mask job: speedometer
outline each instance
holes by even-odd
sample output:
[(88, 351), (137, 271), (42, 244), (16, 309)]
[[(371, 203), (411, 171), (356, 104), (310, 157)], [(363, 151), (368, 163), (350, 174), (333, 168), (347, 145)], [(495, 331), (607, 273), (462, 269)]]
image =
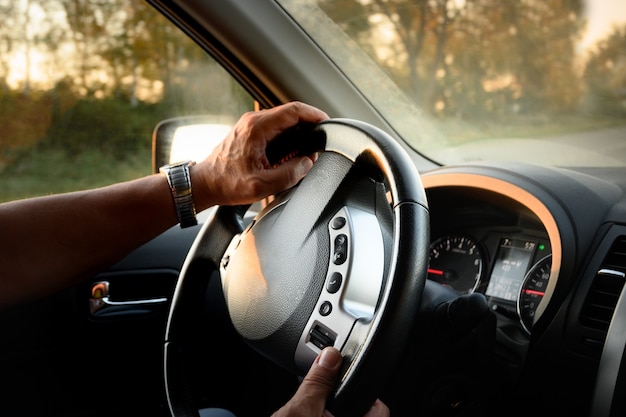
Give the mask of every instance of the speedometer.
[(534, 321), (537, 308), (545, 293), (550, 276), (552, 263), (552, 256), (548, 255), (535, 264), (529, 271), (526, 276), (522, 285), (518, 299), (518, 312), (523, 326), (529, 335)]
[(470, 293), (474, 291), (479, 283), (482, 272), (483, 264), (483, 257), (479, 245), (470, 237), (463, 235), (448, 235), (437, 240), (431, 245), (430, 252), (430, 262), (428, 270), (428, 278), (451, 288), (460, 293)]

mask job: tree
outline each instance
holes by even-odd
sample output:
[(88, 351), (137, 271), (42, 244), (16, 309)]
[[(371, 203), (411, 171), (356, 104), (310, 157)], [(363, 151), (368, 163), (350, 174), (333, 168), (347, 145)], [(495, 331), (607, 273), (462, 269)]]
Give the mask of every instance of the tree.
[(616, 27), (611, 34), (597, 44), (587, 63), (584, 74), (587, 90), (586, 100), (587, 107), (590, 111), (606, 115), (622, 116), (626, 115), (626, 25), (620, 27)]
[(100, 89), (102, 83), (96, 73), (102, 65), (101, 59), (102, 55), (109, 47), (109, 34), (107, 30), (110, 20), (115, 18), (118, 11), (118, 3), (104, 0), (58, 0), (65, 11), (66, 20), (69, 27), (69, 36), (73, 45), (76, 64), (77, 75), (85, 95), (92, 96)]
[(4, 0), (0, 5), (0, 14), (3, 23), (0, 27), (0, 92), (6, 93), (8, 90), (8, 78), (10, 70), (11, 62), (16, 36), (13, 32), (15, 27), (15, 21), (19, 16), (16, 10), (17, 7), (14, 1)]
[(46, 35), (46, 27), (35, 27), (34, 23), (31, 18), (33, 11), (42, 7), (40, 0), (25, 0), (21, 2), (3, 0), (0, 4), (0, 15), (3, 23), (0, 27), (0, 76), (2, 80), (0, 84), (7, 93), (8, 89), (8, 79), (18, 56), (22, 58), (24, 68), (21, 87), (25, 96), (29, 96), (31, 89), (31, 59), (32, 51), (39, 47)]
[[(579, 101), (578, 76), (575, 72), (575, 42), (583, 25), (581, 0), (532, 0), (504, 2), (497, 0), (374, 0), (368, 1), (342, 0), (343, 14), (339, 14), (329, 1), (320, 3), (323, 8), (360, 42), (372, 55), (424, 110), (435, 113), (461, 116), (478, 117), (496, 113), (561, 111), (573, 109)], [(376, 35), (383, 25), (394, 28), (395, 36), (384, 40)], [(383, 60), (375, 51), (385, 42), (384, 48), (399, 51)], [(381, 19), (360, 20), (356, 25), (354, 16), (377, 14)]]

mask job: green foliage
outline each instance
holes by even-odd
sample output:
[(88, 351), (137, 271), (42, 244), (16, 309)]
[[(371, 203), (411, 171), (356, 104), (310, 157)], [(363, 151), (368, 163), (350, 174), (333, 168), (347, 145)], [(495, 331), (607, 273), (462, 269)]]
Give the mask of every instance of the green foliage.
[(0, 172), (0, 203), (25, 198), (99, 187), (140, 177), (151, 174), (150, 149), (144, 149), (133, 154), (127, 155), (123, 161), (119, 161), (116, 157), (91, 150), (83, 152), (70, 158), (63, 149), (53, 148), (44, 149), (34, 147), (22, 151), (21, 155), (10, 165)]
[(54, 122), (43, 141), (42, 145), (63, 150), (69, 155), (77, 155), (85, 151), (93, 150), (122, 159), (128, 154), (133, 154), (142, 149), (149, 149), (151, 145), (151, 134), (154, 127), (160, 120), (166, 117), (163, 104), (150, 104), (140, 103), (134, 106), (127, 102), (110, 98), (100, 99), (87, 98), (79, 101)]
[(51, 100), (46, 96), (33, 96), (27, 97), (20, 93), (14, 92), (8, 92), (4, 94), (0, 94), (0, 126), (2, 126), (2, 132), (0, 136), (0, 167), (9, 157), (11, 153), (23, 147), (30, 146), (37, 143), (40, 138), (44, 135), (51, 123)]
[(592, 112), (617, 116), (626, 116), (626, 26), (616, 28), (608, 38), (599, 43), (589, 60), (584, 74), (587, 87), (586, 104), (588, 110)]
[[(230, 76), (187, 37), (143, 0), (109, 0), (105, 2), (88, 0), (32, 0), (26, 3), (0, 0), (0, 17), (5, 24), (0, 27), (0, 124), (0, 201), (101, 186), (149, 174), (151, 170), (151, 136), (155, 125), (163, 119), (192, 114), (220, 114), (235, 115), (251, 109), (251, 99)], [(30, 50), (47, 57), (47, 61), (24, 71), (18, 85), (9, 85), (11, 61), (17, 50)], [(46, 24), (29, 28), (29, 15), (36, 12)], [(49, 75), (45, 81), (31, 79), (30, 72)]]
[[(20, 138), (11, 149), (3, 147), (4, 163), (0, 168), (0, 201), (9, 201), (15, 199), (102, 186), (149, 174), (151, 170), (151, 131), (163, 117), (162, 104), (140, 104), (132, 107), (128, 102), (116, 100), (81, 99), (63, 113), (52, 116), (60, 105), (48, 95), (41, 99), (29, 101), (24, 98), (7, 100), (14, 111), (6, 114), (11, 115), (18, 110), (22, 112), (13, 124), (7, 124), (8, 137)], [(33, 122), (29, 129), (29, 121)]]

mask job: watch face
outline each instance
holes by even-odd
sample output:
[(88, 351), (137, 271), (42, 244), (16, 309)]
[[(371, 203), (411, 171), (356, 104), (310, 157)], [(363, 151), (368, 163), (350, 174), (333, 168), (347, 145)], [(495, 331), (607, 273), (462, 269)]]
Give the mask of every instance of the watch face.
[(160, 172), (164, 172), (168, 170), (176, 167), (185, 166), (191, 166), (195, 165), (195, 162), (189, 160), (187, 161), (182, 161), (164, 165), (159, 169)]

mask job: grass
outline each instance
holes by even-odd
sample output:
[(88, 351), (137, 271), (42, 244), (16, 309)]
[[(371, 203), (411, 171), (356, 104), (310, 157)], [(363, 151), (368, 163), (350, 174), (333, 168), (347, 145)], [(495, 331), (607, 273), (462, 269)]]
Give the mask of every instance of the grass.
[(477, 123), (451, 119), (447, 119), (438, 125), (450, 145), (455, 145), (478, 140), (516, 138), (539, 138), (557, 136), (580, 132), (596, 130), (626, 125), (626, 119), (622, 117), (607, 117), (576, 115), (568, 115), (556, 116), (547, 114), (524, 117), (517, 117), (506, 120), (500, 119), (485, 120)]
[(4, 202), (26, 198), (100, 187), (151, 174), (151, 157), (150, 150), (145, 150), (121, 160), (109, 155), (93, 150), (86, 151), (74, 157), (68, 155), (65, 151), (57, 149), (31, 149), (20, 157), (18, 162), (10, 165), (0, 172), (0, 202)]

